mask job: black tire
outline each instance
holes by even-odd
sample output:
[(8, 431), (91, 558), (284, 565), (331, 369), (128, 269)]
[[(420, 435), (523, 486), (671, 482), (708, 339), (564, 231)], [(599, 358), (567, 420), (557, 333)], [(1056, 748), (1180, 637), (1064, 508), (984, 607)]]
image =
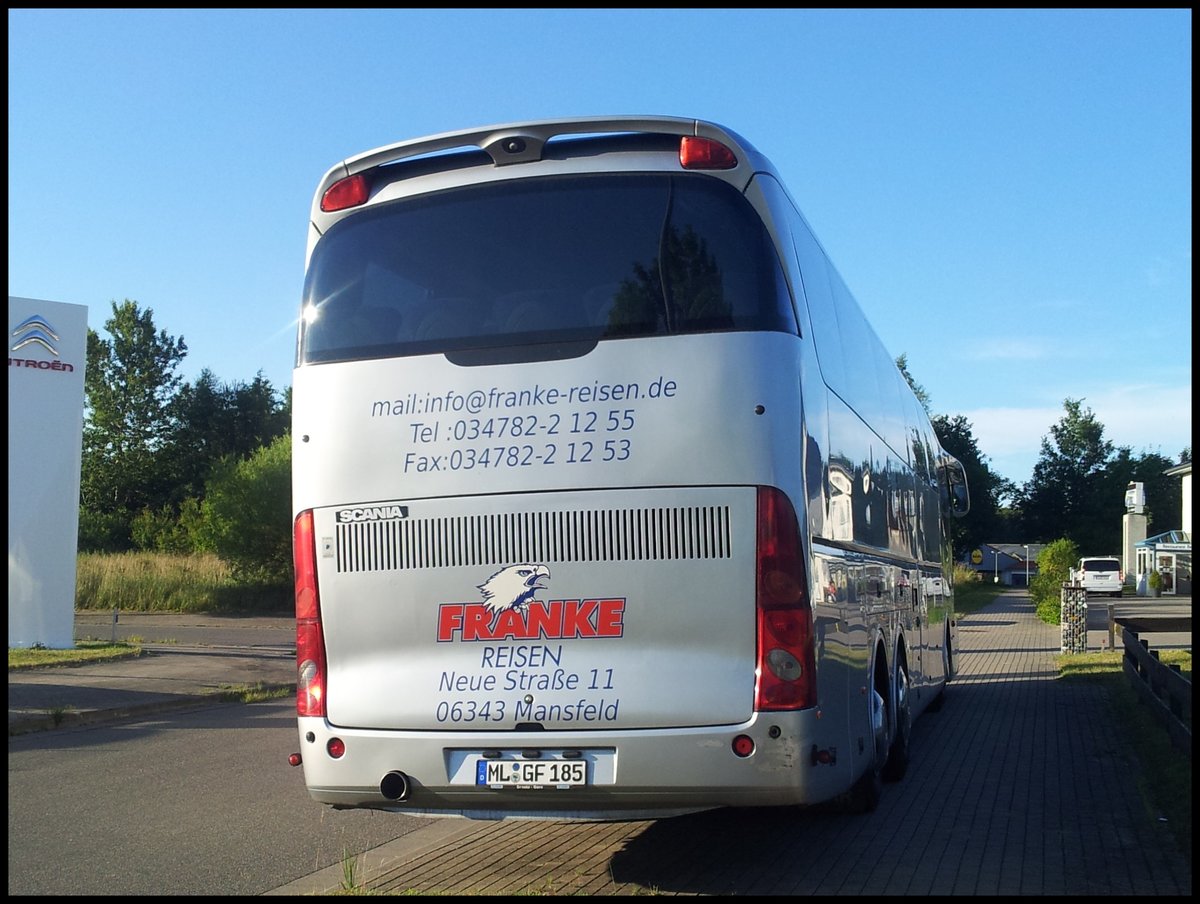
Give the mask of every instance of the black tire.
[(848, 794), (846, 800), (845, 811), (854, 814), (863, 814), (872, 812), (877, 808), (883, 794), (883, 780), (880, 770), (870, 768), (856, 783)]
[(945, 677), (946, 683), (950, 682), (956, 674), (955, 665), (954, 652), (951, 641), (950, 626), (947, 625), (943, 652), (944, 650)]
[(896, 782), (904, 778), (910, 762), (910, 744), (912, 725), (911, 702), (911, 688), (905, 666), (901, 663), (896, 666), (894, 682), (895, 703), (893, 724), (892, 741), (882, 776), (885, 781)]
[(877, 808), (883, 793), (884, 774), (887, 764), (889, 745), (888, 707), (884, 698), (874, 688), (868, 696), (869, 717), (872, 733), (872, 757), (871, 764), (846, 795), (843, 802), (846, 812), (861, 814), (872, 812)]

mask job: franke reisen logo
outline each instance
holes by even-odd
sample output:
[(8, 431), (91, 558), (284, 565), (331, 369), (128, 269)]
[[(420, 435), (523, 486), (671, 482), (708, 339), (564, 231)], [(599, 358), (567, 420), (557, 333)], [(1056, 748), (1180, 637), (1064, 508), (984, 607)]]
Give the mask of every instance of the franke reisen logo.
[(547, 589), (542, 582), (550, 579), (550, 571), (544, 564), (522, 563), (502, 568), (477, 587), (483, 597), (481, 602), (439, 604), (437, 623), (437, 642), (595, 638), (623, 637), (625, 598), (557, 599), (542, 601), (535, 598), (538, 591)]
[(9, 350), (9, 366), (68, 372), (73, 372), (75, 368), (72, 364), (58, 360), (46, 360), (42, 358), (31, 358), (13, 357), (13, 353), (25, 350), (41, 349), (58, 359), (60, 355), (58, 345), (62, 339), (52, 325), (43, 316), (36, 314), (25, 319), (11, 331), (12, 340)]

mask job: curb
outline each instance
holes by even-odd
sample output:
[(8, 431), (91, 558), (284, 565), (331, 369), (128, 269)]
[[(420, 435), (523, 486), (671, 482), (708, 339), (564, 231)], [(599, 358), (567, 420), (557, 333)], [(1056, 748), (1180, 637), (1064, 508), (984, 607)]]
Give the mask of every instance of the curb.
[[(207, 693), (189, 695), (181, 698), (164, 700), (111, 709), (97, 710), (68, 710), (58, 714), (37, 710), (18, 711), (16, 716), (10, 711), (9, 738), (34, 732), (64, 728), (78, 727), (132, 720), (168, 712), (175, 712), (201, 708), (223, 703), (238, 703), (242, 701), (227, 698), (221, 690)], [(294, 684), (263, 684), (261, 691), (268, 692), (294, 689)]]

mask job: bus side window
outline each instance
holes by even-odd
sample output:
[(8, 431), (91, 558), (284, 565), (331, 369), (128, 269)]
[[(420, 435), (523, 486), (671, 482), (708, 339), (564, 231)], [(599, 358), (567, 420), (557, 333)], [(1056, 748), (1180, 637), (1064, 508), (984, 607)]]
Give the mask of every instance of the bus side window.
[(826, 258), (804, 220), (793, 212), (792, 227), (794, 246), (799, 266), (807, 308), (812, 322), (814, 345), (825, 384), (837, 392), (843, 392), (846, 380), (838, 327)]
[(955, 517), (962, 517), (969, 512), (969, 494), (965, 471), (961, 462), (947, 453), (943, 453), (940, 468), (943, 484), (942, 483), (943, 503), (947, 509), (949, 514)]

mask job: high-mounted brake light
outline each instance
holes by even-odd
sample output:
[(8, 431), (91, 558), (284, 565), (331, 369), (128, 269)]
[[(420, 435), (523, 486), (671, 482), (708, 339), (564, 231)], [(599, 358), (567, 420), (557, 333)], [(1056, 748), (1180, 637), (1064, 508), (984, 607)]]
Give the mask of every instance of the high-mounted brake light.
[(297, 683), (297, 712), (299, 716), (325, 716), (325, 697), (326, 667), (316, 574), (313, 514), (310, 510), (301, 513), (296, 519), (294, 526), (293, 545), (295, 581)]
[(680, 143), (679, 156), (680, 162), (684, 169), (730, 169), (737, 166), (737, 158), (729, 148), (713, 139), (691, 136), (683, 136)]
[(369, 191), (369, 184), (365, 174), (359, 173), (340, 180), (334, 184), (323, 194), (320, 207), (323, 212), (334, 212), (363, 204), (368, 199)]
[(759, 711), (789, 710), (810, 707), (816, 705), (815, 666), (812, 638), (812, 616), (807, 589), (807, 578), (796, 512), (784, 492), (774, 487), (758, 487), (757, 588), (758, 654), (755, 709)]

